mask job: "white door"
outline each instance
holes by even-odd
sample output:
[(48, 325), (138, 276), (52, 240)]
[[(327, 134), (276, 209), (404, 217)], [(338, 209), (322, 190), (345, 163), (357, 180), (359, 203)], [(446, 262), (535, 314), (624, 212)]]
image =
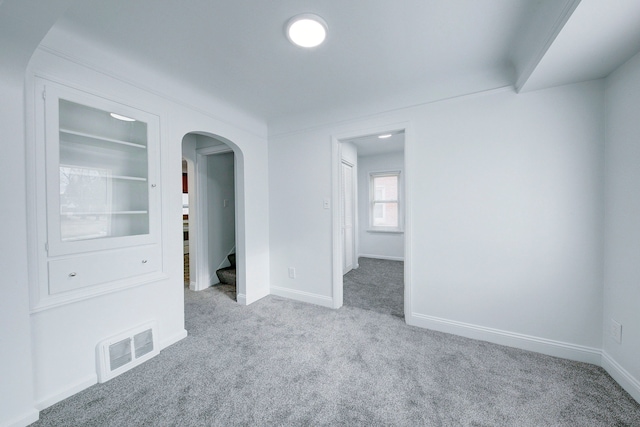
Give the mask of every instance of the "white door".
[(343, 248), (343, 275), (353, 269), (354, 259), (354, 208), (353, 185), (353, 167), (349, 164), (342, 162), (342, 226)]

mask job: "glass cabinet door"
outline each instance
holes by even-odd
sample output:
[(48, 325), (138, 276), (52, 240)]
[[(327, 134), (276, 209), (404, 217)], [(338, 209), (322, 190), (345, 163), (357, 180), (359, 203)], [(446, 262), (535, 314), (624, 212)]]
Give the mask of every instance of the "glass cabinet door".
[(59, 129), (60, 151), (59, 176), (60, 189), (60, 235), (62, 241), (69, 241), (149, 234), (149, 216), (147, 152), (147, 124), (125, 116), (115, 115), (108, 112), (59, 99)]
[(91, 99), (57, 87), (47, 87), (46, 113), (47, 193), (49, 248), (50, 255), (54, 255), (148, 243), (153, 226), (153, 205), (155, 184), (151, 182), (153, 145), (157, 146), (158, 128), (155, 116), (113, 103), (101, 98)]

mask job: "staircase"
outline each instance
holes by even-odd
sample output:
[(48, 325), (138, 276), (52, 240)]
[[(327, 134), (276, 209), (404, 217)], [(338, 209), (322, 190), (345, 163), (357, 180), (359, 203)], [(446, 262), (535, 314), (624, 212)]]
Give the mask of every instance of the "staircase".
[(236, 254), (231, 254), (227, 257), (231, 265), (217, 270), (216, 274), (221, 284), (231, 285), (236, 286)]

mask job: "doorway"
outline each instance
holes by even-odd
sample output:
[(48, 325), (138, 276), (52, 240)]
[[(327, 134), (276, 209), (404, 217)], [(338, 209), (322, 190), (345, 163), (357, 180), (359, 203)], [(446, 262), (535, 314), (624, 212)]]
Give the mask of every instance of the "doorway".
[[(332, 143), (334, 179), (333, 192), (334, 199), (341, 201), (334, 211), (333, 301), (335, 309), (345, 304), (380, 309), (403, 318), (410, 305), (410, 290), (408, 273), (410, 262), (408, 255), (410, 222), (408, 216), (408, 192), (406, 188), (407, 167), (405, 146), (408, 125), (395, 128), (373, 129), (369, 132), (348, 134), (334, 137)], [(367, 289), (354, 290), (354, 284), (364, 285)], [(368, 300), (356, 301), (358, 295), (367, 295)]]
[(183, 230), (183, 270), (184, 286), (189, 288), (190, 282), (190, 275), (189, 244), (189, 214), (188, 165), (187, 159), (182, 158), (182, 208)]
[[(183, 157), (186, 164), (186, 178), (182, 178), (187, 184), (187, 217), (183, 216), (187, 231), (182, 233), (188, 236), (188, 255), (185, 255), (185, 276), (188, 268), (189, 281), (188, 288), (197, 291), (222, 283), (234, 289), (224, 291), (236, 300), (238, 288), (238, 275), (236, 269), (237, 222), (236, 183), (236, 156), (233, 149), (223, 140), (207, 135), (191, 133), (183, 137)], [(183, 201), (183, 215), (185, 207)]]

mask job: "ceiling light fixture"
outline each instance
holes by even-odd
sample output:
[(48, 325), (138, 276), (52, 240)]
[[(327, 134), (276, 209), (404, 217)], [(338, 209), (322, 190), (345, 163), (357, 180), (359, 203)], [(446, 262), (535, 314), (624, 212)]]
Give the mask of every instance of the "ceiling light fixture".
[(384, 139), (389, 138), (393, 135), (391, 134), (382, 134), (384, 135), (379, 135), (378, 138), (380, 139)]
[(311, 48), (322, 44), (326, 37), (328, 27), (326, 22), (320, 17), (314, 14), (305, 13), (305, 14), (297, 15), (289, 20), (286, 27), (286, 35), (290, 42), (300, 47)]
[(110, 116), (116, 119), (123, 121), (132, 122), (137, 120), (126, 116), (125, 116), (115, 113), (110, 113)]

